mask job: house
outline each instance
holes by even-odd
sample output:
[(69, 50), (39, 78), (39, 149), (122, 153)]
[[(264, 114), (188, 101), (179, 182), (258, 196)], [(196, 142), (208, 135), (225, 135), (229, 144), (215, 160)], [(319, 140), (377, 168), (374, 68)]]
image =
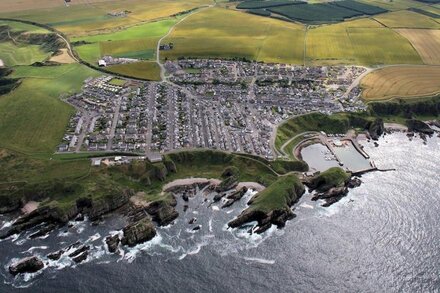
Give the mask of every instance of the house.
[(101, 59), (101, 60), (98, 61), (98, 65), (101, 67), (106, 67), (107, 65), (106, 61)]

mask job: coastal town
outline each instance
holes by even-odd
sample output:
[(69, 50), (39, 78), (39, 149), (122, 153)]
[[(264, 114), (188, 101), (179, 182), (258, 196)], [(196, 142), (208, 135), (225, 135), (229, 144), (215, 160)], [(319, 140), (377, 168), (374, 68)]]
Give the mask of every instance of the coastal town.
[(274, 159), (276, 154), (272, 147), (276, 127), (280, 122), (293, 116), (314, 112), (319, 112), (328, 114), (345, 111), (363, 111), (366, 107), (359, 98), (360, 90), (355, 81), (367, 70), (363, 67), (349, 66), (325, 67), (308, 67), (278, 64), (267, 64), (252, 62), (216, 60), (180, 60), (175, 62), (167, 61), (164, 66), (167, 72), (167, 80), (163, 82), (144, 82), (105, 76), (90, 78), (85, 81), (81, 92), (67, 98), (66, 101), (78, 110), (71, 118), (62, 142), (58, 147), (58, 152), (130, 152), (150, 156), (182, 149), (205, 148), (257, 155), (269, 159)]

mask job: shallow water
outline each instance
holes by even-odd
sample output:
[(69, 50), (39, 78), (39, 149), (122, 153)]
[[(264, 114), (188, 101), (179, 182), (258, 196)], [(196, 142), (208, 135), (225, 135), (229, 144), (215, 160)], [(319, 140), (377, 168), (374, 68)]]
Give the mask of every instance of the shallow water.
[[(217, 292), (440, 292), (440, 252), (438, 245), (440, 238), (440, 194), (439, 190), (440, 156), (440, 138), (431, 138), (425, 146), (419, 138), (410, 143), (404, 134), (393, 134), (380, 139), (378, 149), (371, 144), (365, 144), (365, 150), (379, 168), (397, 168), (396, 172), (368, 173), (362, 177), (363, 183), (361, 187), (350, 191), (348, 196), (329, 208), (320, 207), (320, 203), (310, 201), (310, 195), (305, 195), (296, 206), (297, 217), (288, 223), (283, 230), (271, 229), (263, 235), (249, 235), (245, 229), (231, 230), (226, 229), (226, 222), (239, 213), (245, 206), (245, 198), (231, 209), (219, 209), (217, 204), (208, 208), (202, 197), (192, 199), (188, 211), (183, 214), (181, 202), (177, 208), (181, 215), (175, 225), (159, 229), (157, 237), (148, 243), (126, 251), (120, 255), (108, 255), (103, 248), (103, 238), (111, 232), (121, 228), (123, 224), (118, 218), (108, 218), (105, 226), (95, 227), (86, 222), (76, 223), (77, 227), (71, 231), (32, 241), (21, 235), (13, 241), (9, 240), (0, 243), (0, 260), (2, 264), (0, 292), (8, 292), (17, 287), (27, 286), (24, 292), (204, 292), (209, 291)], [(93, 257), (87, 263), (74, 267), (66, 260), (47, 269), (38, 275), (13, 279), (7, 272), (7, 266), (11, 259), (32, 254), (44, 255), (75, 241), (78, 237), (94, 246)], [(202, 229), (195, 233), (187, 222), (194, 216)], [(8, 220), (0, 216), (0, 228)]]

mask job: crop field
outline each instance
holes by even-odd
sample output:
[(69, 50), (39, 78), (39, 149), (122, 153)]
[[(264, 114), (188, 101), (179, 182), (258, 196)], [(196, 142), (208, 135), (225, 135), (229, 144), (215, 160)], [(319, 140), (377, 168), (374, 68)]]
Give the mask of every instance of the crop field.
[(12, 76), (23, 78), (23, 82), (16, 90), (0, 98), (0, 146), (24, 152), (35, 152), (52, 153), (54, 149), (60, 142), (69, 119), (70, 115), (74, 112), (73, 108), (59, 99), (60, 95), (78, 91), (87, 77), (100, 75), (97, 72), (78, 64), (38, 67), (25, 66), (17, 67)]
[(420, 29), (398, 29), (397, 31), (403, 36), (408, 39), (417, 51), (421, 57), (425, 64), (434, 65), (440, 65), (440, 30)]
[(432, 96), (440, 92), (440, 67), (436, 66), (397, 66), (393, 67), (388, 67), (377, 70), (367, 75), (361, 82), (361, 86), (363, 89), (363, 97), (366, 101), (383, 100), (394, 98), (408, 98)]
[(268, 10), (286, 17), (293, 20), (297, 20), (302, 22), (313, 23), (333, 22), (342, 21), (345, 19), (363, 15), (363, 13), (334, 5), (326, 3), (320, 4), (303, 4), (286, 6), (269, 8)]
[(360, 2), (367, 4), (376, 6), (392, 11), (400, 10), (404, 10), (411, 7), (415, 7), (426, 6), (423, 3), (412, 0), (403, 0), (393, 1), (373, 0), (357, 0)]
[(108, 70), (112, 72), (130, 76), (137, 78), (145, 79), (150, 80), (160, 80), (160, 69), (157, 63), (144, 61), (145, 62), (138, 62), (130, 64), (113, 65), (106, 68)]
[(174, 25), (178, 18), (172, 18), (164, 20), (135, 26), (115, 32), (83, 37), (72, 38), (71, 42), (87, 42), (84, 44), (75, 46), (75, 49), (81, 58), (91, 63), (96, 63), (102, 56), (109, 55), (116, 57), (138, 58), (151, 60), (155, 59), (157, 43), (160, 38), (167, 33), (171, 26)]
[(333, 3), (334, 5), (346, 8), (352, 10), (360, 12), (367, 15), (373, 15), (382, 13), (387, 12), (387, 10), (382, 8), (354, 1), (350, 0), (344, 0), (342, 1), (338, 1)]
[(42, 51), (38, 45), (16, 45), (11, 42), (0, 42), (0, 59), (2, 59), (7, 66), (26, 65), (30, 65), (38, 61), (42, 61), (47, 58), (51, 55)]
[(300, 1), (296, 2), (291, 1), (287, 0), (285, 1), (281, 0), (281, 1), (276, 0), (266, 1), (259, 1), (252, 0), (250, 1), (245, 1), (240, 3), (235, 7), (238, 9), (256, 9), (274, 7), (280, 6), (293, 5), (305, 3)]
[(381, 23), (388, 27), (393, 28), (429, 28), (440, 29), (440, 24), (433, 19), (429, 17), (412, 11), (405, 10), (403, 11), (397, 11), (379, 15), (374, 18)]
[[(67, 7), (65, 5), (42, 9), (25, 10), (13, 12), (5, 13), (1, 10), (0, 17), (16, 18), (29, 20), (50, 25), (55, 27), (70, 36), (80, 36), (89, 35), (93, 33), (110, 32), (117, 28), (127, 27), (153, 20), (158, 20), (199, 7), (213, 3), (208, 0), (190, 0), (186, 1), (178, 0), (129, 0), (125, 1), (112, 1), (98, 2), (91, 4), (80, 4)], [(118, 13), (124, 11), (131, 11), (124, 17), (111, 16), (109, 13)], [(34, 4), (27, 7), (32, 7), (36, 4)]]
[(160, 52), (162, 58), (176, 59), (181, 56), (192, 57), (221, 57), (225, 58), (242, 57), (249, 59), (269, 62), (292, 63), (303, 64), (304, 52), (304, 27), (299, 25), (237, 11), (218, 8), (211, 8), (191, 15), (178, 25), (174, 29), (170, 36), (165, 39), (163, 43), (174, 42), (174, 50)]
[(398, 64), (402, 63), (411, 64), (421, 64), (422, 61), (417, 53), (408, 41), (397, 33), (390, 29), (382, 27), (379, 23), (369, 19), (358, 19), (360, 20), (349, 21), (337, 24), (317, 27), (309, 30), (307, 34), (306, 46), (307, 50), (306, 56), (308, 61), (312, 64), (318, 65), (327, 64), (359, 64), (366, 65), (389, 64)]

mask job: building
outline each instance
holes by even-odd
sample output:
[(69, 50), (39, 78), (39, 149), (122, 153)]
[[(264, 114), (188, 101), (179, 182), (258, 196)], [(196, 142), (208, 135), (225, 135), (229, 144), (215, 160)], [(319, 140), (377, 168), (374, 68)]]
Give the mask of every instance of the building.
[(107, 65), (106, 61), (101, 59), (101, 60), (98, 61), (98, 65), (101, 67), (106, 67)]

